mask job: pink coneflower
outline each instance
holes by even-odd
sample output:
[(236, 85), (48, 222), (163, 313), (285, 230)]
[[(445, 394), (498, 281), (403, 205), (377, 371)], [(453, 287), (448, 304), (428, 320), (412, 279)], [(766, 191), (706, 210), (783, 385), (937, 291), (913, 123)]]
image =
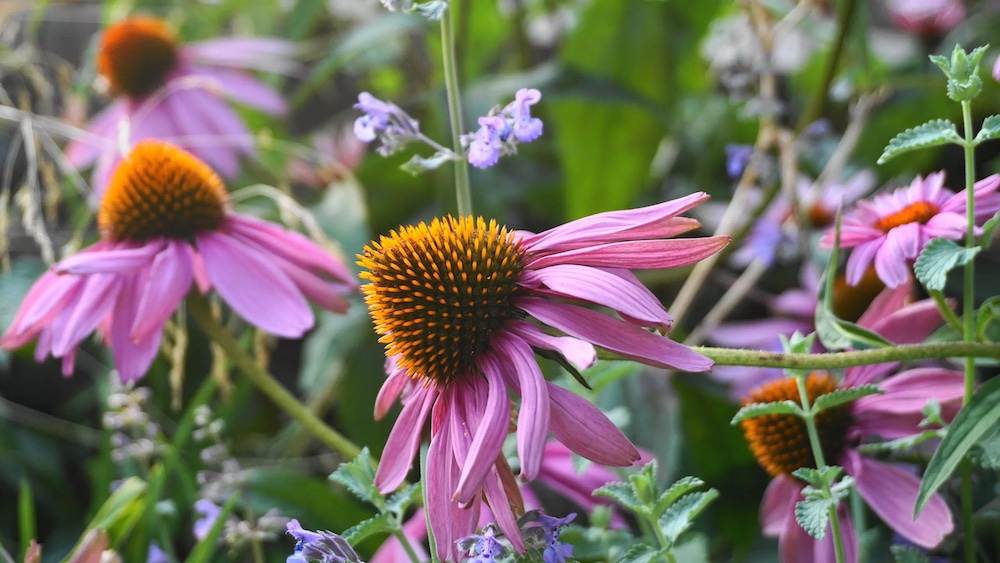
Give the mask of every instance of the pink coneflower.
[[(898, 188), (894, 192), (877, 194), (872, 200), (862, 200), (843, 217), (840, 245), (844, 248), (854, 248), (848, 260), (846, 272), (848, 284), (855, 285), (860, 281), (867, 267), (873, 262), (880, 279), (889, 287), (898, 287), (910, 279), (910, 265), (930, 238), (941, 237), (956, 240), (964, 238), (966, 229), (966, 194), (965, 189), (957, 194), (943, 187), (944, 173), (939, 171), (924, 178), (916, 177), (909, 187)], [(993, 175), (975, 183), (976, 221), (979, 226), (1000, 209), (1000, 195), (996, 192), (1000, 184), (1000, 175)], [(827, 231), (822, 240), (823, 245), (832, 246), (834, 238), (833, 231)]]
[(253, 136), (238, 114), (227, 104), (224, 97), (271, 114), (283, 114), (287, 105), (278, 93), (246, 72), (252, 70), (286, 72), (295, 67), (290, 58), (294, 53), (294, 45), (284, 40), (263, 37), (223, 38), (181, 45), (172, 27), (166, 21), (146, 16), (136, 16), (111, 25), (104, 32), (99, 45), (96, 67), (116, 99), (93, 119), (87, 129), (91, 134), (108, 141), (100, 145), (80, 138), (71, 142), (65, 151), (70, 163), (81, 168), (96, 162), (92, 185), (99, 194), (104, 190), (115, 164), (122, 157), (116, 149), (122, 122), (129, 126), (128, 139), (133, 142), (148, 138), (165, 139), (185, 148), (210, 165), (223, 177), (233, 177), (239, 172), (239, 158), (255, 154)]
[(322, 188), (350, 176), (363, 158), (367, 149), (367, 143), (360, 141), (353, 132), (352, 127), (343, 127), (335, 131), (319, 133), (313, 136), (312, 143), (315, 153), (310, 159), (294, 158), (288, 163), (288, 174), (294, 180), (314, 188)]
[(259, 219), (234, 213), (229, 207), (223, 182), (207, 165), (185, 151), (163, 142), (147, 140), (138, 144), (117, 167), (99, 208), (100, 242), (60, 262), (35, 283), (0, 342), (5, 350), (19, 347), (38, 337), (37, 360), (50, 355), (63, 359), (63, 373), (70, 375), (78, 343), (97, 328), (110, 345), (120, 377), (126, 381), (142, 377), (158, 351), (163, 326), (195, 282), (203, 293), (213, 287), (240, 316), (261, 329), (282, 337), (299, 338), (315, 322), (307, 298), (332, 311), (343, 312), (348, 306), (341, 293), (355, 286), (350, 271), (338, 260), (305, 237)]
[[(868, 458), (856, 449), (857, 445), (876, 439), (893, 439), (917, 433), (923, 409), (932, 398), (941, 405), (943, 417), (950, 420), (959, 410), (963, 393), (963, 374), (957, 371), (935, 368), (915, 368), (886, 378), (878, 384), (885, 393), (862, 398), (850, 404), (823, 411), (815, 420), (826, 463), (842, 466), (847, 474), (854, 478), (857, 491), (876, 515), (898, 533), (918, 546), (929, 548), (936, 546), (953, 528), (952, 515), (943, 499), (934, 495), (916, 520), (911, 518), (921, 479), (904, 466)], [(804, 422), (793, 415), (769, 415), (742, 421), (744, 432), (759, 463), (773, 478), (761, 503), (760, 516), (765, 535), (778, 537), (781, 560), (786, 563), (804, 563), (834, 560), (832, 534), (829, 530), (823, 541), (816, 541), (799, 526), (794, 515), (795, 503), (802, 500), (803, 483), (790, 474), (798, 468), (815, 467)], [(840, 384), (827, 372), (815, 372), (806, 379), (810, 401), (838, 389), (873, 383), (893, 369), (892, 365), (848, 369)], [(744, 402), (799, 401), (797, 383), (792, 377), (771, 382), (751, 392)], [(842, 511), (840, 516), (848, 562), (857, 561), (857, 541), (849, 517)]]
[[(548, 431), (576, 453), (603, 465), (627, 466), (639, 457), (636, 448), (597, 408), (569, 391), (545, 381), (535, 359), (533, 347), (554, 352), (576, 367), (588, 367), (595, 359), (594, 343), (629, 359), (668, 369), (705, 372), (713, 362), (644, 327), (668, 328), (672, 318), (630, 270), (689, 265), (724, 248), (728, 237), (664, 240), (697, 227), (697, 221), (677, 216), (708, 198), (701, 193), (646, 208), (595, 215), (537, 234), (511, 231), (483, 218), (448, 218), (401, 228), (367, 247), (360, 259), (368, 284), (363, 287), (369, 309), (393, 367), (376, 403), (376, 417), (383, 414), (409, 381), (416, 382), (387, 442), (375, 482), (383, 492), (395, 489), (404, 480), (418, 448), (424, 423), (431, 417), (430, 469), (426, 482), (431, 523), (442, 558), (457, 558), (453, 541), (471, 534), (483, 491), (500, 527), (519, 548), (518, 528), (507, 498), (510, 471), (499, 452), (512, 419), (508, 388), (522, 397), (517, 419), (517, 440), (522, 479), (538, 477)], [(603, 306), (620, 314), (621, 319), (593, 310), (588, 305)], [(568, 335), (552, 337), (542, 324)]]

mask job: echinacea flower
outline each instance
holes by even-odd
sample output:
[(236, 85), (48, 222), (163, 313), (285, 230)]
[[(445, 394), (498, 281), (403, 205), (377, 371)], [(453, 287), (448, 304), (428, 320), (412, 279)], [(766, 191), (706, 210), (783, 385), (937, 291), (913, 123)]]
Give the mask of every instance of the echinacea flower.
[[(917, 176), (908, 187), (901, 187), (890, 193), (879, 193), (871, 200), (862, 200), (843, 217), (840, 244), (842, 248), (853, 248), (846, 267), (847, 281), (853, 286), (859, 282), (869, 264), (873, 263), (880, 279), (889, 287), (897, 287), (910, 279), (910, 265), (930, 239), (938, 237), (959, 240), (966, 236), (966, 190), (955, 193), (944, 187), (944, 172), (936, 172), (924, 178)], [(974, 183), (976, 233), (982, 232), (978, 227), (1000, 209), (1000, 175), (993, 175)], [(834, 232), (828, 231), (821, 242), (828, 247), (834, 244)]]
[(232, 212), (223, 182), (207, 165), (181, 149), (167, 143), (149, 140), (138, 143), (119, 165), (101, 201), (98, 217), (102, 240), (53, 266), (30, 290), (0, 342), (4, 350), (20, 347), (37, 337), (36, 360), (51, 355), (63, 359), (63, 372), (69, 376), (78, 344), (97, 328), (112, 349), (115, 365), (123, 381), (140, 378), (157, 354), (163, 327), (194, 283), (203, 293), (213, 288), (243, 319), (272, 334), (293, 339), (302, 336), (315, 322), (307, 298), (330, 311), (345, 312), (348, 303), (341, 294), (355, 286), (350, 272), (342, 262), (305, 237), (265, 221)]
[(93, 118), (86, 130), (106, 143), (96, 143), (91, 139), (75, 139), (67, 146), (66, 157), (72, 165), (81, 169), (96, 162), (93, 177), (93, 188), (102, 193), (120, 156), (117, 149), (122, 124), (127, 123), (129, 141), (134, 143), (147, 138), (168, 140), (184, 148), (213, 167), (223, 177), (234, 177), (239, 172), (239, 157), (255, 155), (253, 136), (238, 114), (228, 105), (226, 98), (270, 114), (282, 115), (288, 108), (279, 93), (245, 71), (256, 70), (287, 73), (296, 67), (291, 60), (295, 49), (291, 42), (265, 37), (231, 37), (181, 44), (174, 29), (164, 20), (147, 16), (135, 16), (116, 23), (104, 30), (98, 49), (96, 66), (116, 100)]
[(286, 532), (294, 537), (297, 542), (292, 555), (288, 556), (286, 563), (342, 563), (361, 562), (360, 557), (343, 537), (328, 531), (322, 531), (316, 532), (303, 529), (298, 520), (292, 519), (287, 523)]
[[(530, 480), (538, 477), (548, 431), (575, 452), (598, 463), (615, 466), (629, 465), (639, 457), (636, 448), (596, 407), (572, 393), (544, 380), (532, 348), (554, 352), (581, 369), (595, 361), (595, 344), (630, 359), (666, 369), (706, 371), (712, 361), (644, 327), (667, 329), (672, 320), (662, 306), (629, 270), (687, 266), (716, 252), (728, 244), (728, 237), (665, 239), (698, 227), (697, 221), (677, 216), (708, 198), (701, 193), (637, 210), (602, 213), (535, 234), (510, 230), (478, 217), (447, 218), (401, 228), (366, 247), (359, 263), (364, 267), (366, 304), (390, 359), (390, 373), (376, 401), (376, 417), (381, 417), (410, 381), (416, 382), (388, 439), (375, 480), (381, 491), (391, 491), (402, 484), (416, 454), (425, 422), (432, 419), (426, 481), (430, 519), (442, 560), (458, 556), (449, 546), (472, 531), (483, 492), (499, 526), (518, 550), (522, 544), (507, 497), (513, 476), (499, 452), (511, 422), (510, 388), (521, 397), (517, 421), (517, 442), (521, 477)], [(621, 314), (618, 319), (585, 306), (598, 305)], [(541, 325), (563, 332), (566, 336), (552, 336)]]
[[(945, 419), (950, 420), (960, 408), (964, 385), (962, 372), (937, 368), (916, 368), (887, 377), (878, 384), (884, 394), (864, 397), (848, 404), (822, 411), (815, 420), (826, 463), (842, 466), (846, 474), (854, 478), (857, 491), (874, 513), (896, 532), (919, 546), (934, 547), (953, 529), (952, 514), (940, 495), (933, 495), (919, 516), (914, 520), (913, 511), (921, 479), (903, 465), (876, 460), (865, 456), (856, 446), (877, 439), (894, 439), (918, 433), (924, 407), (931, 399), (939, 402)], [(795, 520), (795, 504), (802, 500), (803, 483), (791, 474), (796, 469), (816, 466), (804, 422), (794, 415), (768, 415), (743, 421), (742, 426), (751, 449), (761, 466), (773, 477), (761, 504), (760, 517), (765, 535), (778, 537), (782, 563), (805, 563), (834, 560), (832, 534), (828, 531), (823, 541), (815, 541)], [(810, 401), (835, 390), (876, 382), (894, 367), (883, 365), (875, 369), (849, 368), (840, 383), (826, 372), (814, 372), (808, 376), (806, 386)], [(745, 403), (786, 401), (800, 402), (795, 378), (786, 378), (768, 383), (751, 392)], [(857, 562), (857, 541), (849, 518), (843, 510), (839, 515), (848, 563)]]

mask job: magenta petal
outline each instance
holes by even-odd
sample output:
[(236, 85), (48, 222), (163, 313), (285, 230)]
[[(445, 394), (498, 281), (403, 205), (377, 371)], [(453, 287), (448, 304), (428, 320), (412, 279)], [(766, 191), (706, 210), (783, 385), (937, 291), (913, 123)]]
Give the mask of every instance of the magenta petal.
[[(501, 360), (501, 369), (512, 368), (518, 379), (521, 402), (518, 414), (518, 423), (517, 436), (518, 454), (521, 464), (520, 474), (524, 479), (533, 480), (537, 477), (542, 461), (550, 424), (550, 402), (546, 387), (546, 382), (527, 343), (516, 337), (503, 337), (496, 345), (496, 351)], [(502, 373), (495, 374), (502, 378)]]
[[(41, 326), (51, 321), (54, 316), (60, 313), (65, 306), (72, 301), (85, 284), (86, 279), (80, 276), (66, 275), (60, 275), (50, 270), (38, 279), (25, 297), (11, 325), (3, 337), (4, 347), (18, 347), (24, 344), (18, 336), (35, 333)], [(34, 337), (29, 335), (28, 340)]]
[(505, 329), (518, 336), (530, 345), (538, 348), (556, 351), (566, 359), (571, 365), (581, 370), (589, 368), (596, 362), (596, 351), (591, 343), (572, 337), (558, 337), (545, 334), (537, 325), (517, 319), (512, 319), (505, 324)]
[(249, 322), (264, 330), (283, 337), (298, 338), (313, 325), (314, 317), (303, 295), (290, 279), (263, 254), (224, 234), (210, 232), (197, 235), (198, 249), (204, 259), (206, 271), (216, 290), (237, 313)]
[(404, 406), (386, 442), (375, 478), (375, 484), (383, 494), (396, 489), (404, 481), (419, 447), (421, 435), (428, 415), (437, 396), (437, 388), (429, 386), (420, 386), (414, 392), (411, 398)]
[[(389, 374), (386, 380), (381, 387), (376, 398), (374, 412), (374, 418), (378, 420), (382, 419), (388, 412), (407, 384), (410, 380), (404, 370), (396, 369), (392, 369)], [(385, 363), (395, 366), (395, 362), (390, 359)]]
[(538, 269), (561, 264), (573, 264), (599, 267), (641, 269), (660, 269), (690, 265), (716, 253), (730, 242), (730, 237), (700, 237), (698, 238), (614, 242), (545, 255), (529, 261), (526, 267), (530, 269)]
[(714, 362), (688, 348), (663, 336), (649, 332), (630, 324), (582, 307), (552, 302), (536, 298), (521, 298), (517, 305), (543, 322), (572, 336), (591, 342), (628, 358), (650, 365), (667, 369), (696, 372), (709, 370)]
[(801, 493), (803, 486), (801, 482), (787, 475), (780, 475), (772, 479), (765, 491), (759, 511), (762, 533), (766, 536), (778, 536), (785, 528), (787, 524), (786, 520), (789, 516), (794, 514), (794, 504), (802, 498)]
[(852, 250), (846, 265), (846, 278), (848, 283), (853, 286), (858, 284), (862, 279), (867, 269), (872, 262), (885, 240), (881, 238), (860, 244)]
[(931, 548), (939, 544), (953, 529), (952, 515), (946, 503), (938, 494), (933, 495), (917, 518), (913, 520), (913, 512), (921, 481), (916, 475), (898, 467), (866, 458), (849, 448), (842, 459), (847, 473), (855, 478), (857, 489), (871, 509), (887, 524), (898, 533), (919, 546)]
[(154, 331), (160, 331), (191, 287), (193, 276), (191, 261), (192, 250), (186, 243), (172, 240), (167, 242), (167, 246), (157, 255), (152, 264), (150, 278), (146, 285), (139, 304), (135, 321), (129, 334), (133, 340), (141, 340), (147, 337)]
[(223, 37), (208, 40), (189, 43), (184, 46), (184, 54), (196, 62), (241, 69), (287, 72), (293, 70), (296, 65), (292, 60), (296, 53), (295, 43), (286, 40), (270, 37)]
[(490, 474), (486, 478), (484, 484), (484, 492), (497, 525), (511, 543), (516, 553), (523, 553), (525, 549), (524, 542), (516, 519), (511, 508), (496, 468), (492, 467)]
[(547, 382), (546, 386), (550, 400), (550, 429), (557, 440), (579, 455), (603, 465), (624, 467), (630, 465), (640, 457), (637, 449), (613, 423), (597, 408), (586, 400), (563, 388)]
[(601, 269), (571, 264), (563, 264), (525, 272), (520, 283), (537, 281), (562, 296), (579, 299), (608, 307), (624, 315), (644, 321), (650, 326), (668, 326), (671, 320), (663, 306), (647, 288), (629, 283), (620, 277)]
[(926, 337), (943, 323), (940, 311), (932, 299), (927, 299), (912, 304), (886, 317), (880, 319), (872, 325), (871, 329), (896, 344), (913, 344), (922, 343)]
[(226, 96), (239, 103), (255, 108), (272, 115), (284, 115), (289, 107), (280, 94), (256, 78), (242, 71), (217, 68), (209, 68), (199, 67), (193, 69), (194, 73), (207, 79)]
[(72, 305), (72, 311), (65, 326), (53, 335), (52, 354), (57, 357), (61, 357), (79, 344), (87, 334), (91, 333), (112, 309), (120, 281), (118, 276), (111, 274), (95, 274), (86, 277), (82, 288), (78, 297)]
[(118, 101), (111, 104), (92, 118), (86, 128), (89, 134), (79, 138), (71, 139), (66, 148), (65, 155), (68, 162), (75, 168), (84, 168), (96, 160), (102, 153), (114, 151), (120, 123), (127, 119), (125, 102)]
[(930, 399), (935, 399), (939, 403), (960, 399), (964, 394), (964, 374), (959, 371), (936, 368), (916, 368), (899, 373), (883, 381), (880, 385), (884, 394), (866, 396), (856, 401), (853, 407), (856, 413), (869, 413), (920, 414)]
[(127, 275), (123, 281), (111, 317), (110, 340), (116, 368), (122, 380), (126, 382), (139, 379), (145, 374), (157, 354), (162, 333), (158, 331), (151, 333), (147, 338), (135, 341), (130, 338), (131, 328), (135, 320), (142, 289), (148, 281), (148, 271), (141, 271)]
[(963, 237), (966, 230), (966, 217), (957, 213), (939, 213), (930, 219), (924, 227), (924, 231), (927, 236), (932, 238), (937, 237), (943, 237), (951, 239), (959, 239)]
[[(471, 505), (464, 508), (450, 499), (457, 486), (459, 470), (454, 458), (451, 434), (451, 423), (440, 424), (440, 430), (432, 437), (428, 452), (427, 461), (428, 470), (425, 483), (427, 494), (430, 525), (436, 541), (437, 556), (444, 561), (460, 561), (460, 555), (455, 542), (473, 532), (479, 512), (479, 498), (475, 499)], [(440, 400), (434, 410), (434, 418), (451, 417), (452, 412), (445, 412), (446, 402)]]
[(483, 488), (483, 480), (494, 465), (502, 447), (510, 422), (510, 402), (503, 376), (499, 371), (494, 359), (484, 355), (480, 364), (485, 376), (485, 383), (480, 379), (474, 380), (473, 388), (479, 397), (486, 393), (486, 401), (477, 425), (474, 429), (475, 434), (469, 447), (469, 452), (463, 463), (454, 499), (463, 504), (469, 503)]
[(916, 257), (919, 251), (920, 243), (920, 225), (916, 223), (909, 223), (892, 229), (887, 233), (884, 244), (878, 250), (875, 257), (875, 268), (880, 279), (889, 287), (896, 287), (906, 283), (910, 278), (910, 269), (908, 260)]
[(325, 273), (340, 282), (352, 286), (356, 286), (356, 278), (343, 262), (311, 240), (299, 233), (287, 230), (278, 225), (249, 216), (234, 214), (227, 218), (228, 226), (239, 236), (251, 241), (262, 249), (301, 267), (306, 270)]
[(82, 274), (109, 273), (124, 273), (133, 272), (148, 265), (164, 245), (163, 240), (152, 240), (138, 247), (126, 247), (94, 249), (78, 253), (55, 264), (52, 268), (59, 273)]
[(239, 155), (240, 149), (252, 154), (253, 145), (249, 131), (236, 114), (221, 100), (201, 88), (192, 88), (173, 92), (162, 100), (162, 110), (170, 115), (179, 135), (171, 140), (198, 156), (222, 176), (230, 178), (235, 176), (240, 169)]

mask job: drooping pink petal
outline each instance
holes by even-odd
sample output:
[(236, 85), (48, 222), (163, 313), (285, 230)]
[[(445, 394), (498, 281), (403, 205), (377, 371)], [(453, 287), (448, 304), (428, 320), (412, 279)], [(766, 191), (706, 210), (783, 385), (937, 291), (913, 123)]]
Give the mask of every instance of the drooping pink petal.
[(243, 71), (218, 68), (192, 67), (192, 72), (196, 75), (212, 81), (214, 87), (227, 97), (239, 103), (255, 108), (272, 115), (284, 115), (288, 109), (287, 104), (280, 94), (258, 79)]
[[(498, 369), (511, 370), (516, 374), (521, 401), (518, 413), (517, 446), (521, 467), (520, 471), (523, 479), (532, 480), (536, 478), (542, 462), (550, 424), (550, 402), (546, 387), (546, 382), (527, 343), (519, 338), (503, 335), (495, 339), (495, 350), (500, 361)], [(502, 373), (496, 373), (497, 379), (502, 379)]]
[(624, 315), (645, 321), (648, 326), (669, 326), (670, 318), (663, 306), (645, 287), (632, 284), (613, 274), (600, 269), (572, 264), (563, 264), (524, 272), (519, 283), (523, 285), (542, 284), (562, 296), (579, 299), (608, 307)]
[(259, 70), (282, 73), (290, 72), (297, 67), (293, 60), (297, 50), (294, 42), (272, 37), (222, 37), (208, 40), (189, 43), (184, 46), (183, 50), (186, 57), (195, 62), (247, 70)]
[(869, 306), (866, 310), (859, 318), (857, 322), (860, 326), (873, 330), (876, 323), (903, 308), (908, 300), (912, 291), (912, 284), (905, 284), (893, 288), (891, 287), (883, 290), (874, 298)]
[(934, 399), (940, 403), (961, 398), (964, 393), (964, 374), (959, 371), (931, 367), (927, 368), (916, 368), (905, 371), (888, 378), (878, 386), (885, 392), (883, 394), (867, 396), (857, 400), (852, 407), (856, 413), (873, 412), (906, 414), (904, 413), (920, 414), (930, 399)]
[(148, 266), (163, 247), (163, 242), (159, 240), (154, 240), (137, 247), (115, 247), (95, 249), (78, 253), (55, 264), (53, 268), (57, 273), (84, 274), (111, 273), (129, 273)]
[(849, 285), (854, 286), (861, 282), (867, 269), (875, 258), (883, 244), (884, 240), (880, 238), (860, 244), (852, 250), (846, 265), (846, 279)]
[(119, 100), (111, 103), (103, 110), (93, 117), (85, 129), (91, 134), (80, 138), (71, 139), (65, 150), (65, 156), (70, 165), (76, 168), (84, 168), (94, 162), (104, 152), (115, 150), (115, 143), (118, 136), (119, 124), (126, 119), (125, 104)]
[(421, 436), (427, 417), (439, 393), (434, 386), (418, 386), (409, 400), (404, 406), (389, 435), (375, 477), (375, 484), (382, 493), (388, 493), (395, 490), (404, 481), (418, 450)]
[(586, 400), (563, 388), (547, 382), (546, 386), (550, 400), (550, 429), (556, 438), (574, 452), (590, 460), (603, 465), (624, 467), (630, 465), (639, 458), (639, 452), (623, 433), (597, 408)]
[(6, 349), (13, 349), (22, 346), (35, 337), (41, 329), (53, 319), (67, 304), (73, 300), (82, 287), (85, 281), (82, 277), (58, 275), (51, 269), (42, 275), (29, 290), (22, 302), (11, 324), (0, 339), (0, 346)]
[(173, 92), (165, 97), (162, 102), (162, 111), (170, 116), (178, 133), (171, 141), (198, 156), (224, 177), (231, 178), (238, 174), (240, 168), (239, 153), (253, 154), (254, 150), (252, 135), (240, 118), (220, 99), (201, 88), (190, 88)]
[[(842, 505), (838, 510), (837, 516), (840, 526), (845, 563), (858, 563), (858, 541), (852, 520)], [(822, 540), (816, 543), (814, 551), (814, 563), (837, 563), (832, 524), (827, 529), (827, 533)]]
[(910, 268), (907, 260), (915, 258), (919, 251), (920, 239), (920, 225), (916, 223), (910, 223), (891, 229), (886, 235), (884, 244), (878, 250), (875, 257), (875, 268), (880, 279), (889, 287), (896, 287), (906, 283), (910, 278)]
[(153, 261), (149, 280), (145, 287), (139, 303), (135, 321), (130, 332), (130, 337), (134, 340), (143, 340), (154, 331), (160, 331), (190, 289), (193, 278), (191, 250), (187, 243), (174, 240), (169, 240), (164, 248)]
[(375, 400), (374, 417), (377, 420), (381, 420), (388, 412), (405, 387), (411, 381), (403, 369), (396, 369), (394, 360), (391, 357), (386, 360), (387, 367), (392, 363), (393, 369), (387, 369), (388, 377), (381, 387)]
[(787, 475), (779, 475), (771, 480), (764, 494), (759, 511), (759, 515), (762, 531), (765, 536), (778, 536), (785, 528), (787, 524), (786, 520), (791, 515), (794, 520), (794, 504), (803, 498), (801, 494), (803, 486), (801, 482)]
[(713, 362), (688, 348), (665, 337), (641, 329), (630, 324), (582, 307), (527, 297), (519, 299), (517, 305), (541, 321), (570, 335), (588, 341), (631, 359), (653, 366), (691, 372), (706, 371), (711, 368)]
[(524, 542), (520, 532), (518, 524), (504, 490), (496, 467), (491, 467), (490, 473), (486, 478), (484, 484), (484, 492), (497, 525), (511, 543), (512, 546), (517, 553), (523, 553), (525, 549)]
[(224, 234), (205, 232), (196, 236), (198, 249), (204, 259), (206, 271), (216, 290), (237, 313), (249, 322), (264, 330), (283, 337), (298, 338), (313, 325), (314, 317), (305, 298), (292, 281), (261, 253)]
[(939, 495), (932, 496), (918, 517), (913, 520), (913, 511), (921, 480), (916, 475), (896, 466), (866, 458), (851, 448), (843, 456), (845, 471), (855, 479), (857, 489), (868, 505), (884, 522), (901, 535), (921, 547), (930, 548), (938, 545), (953, 528), (952, 515), (947, 505)]
[(134, 340), (130, 338), (131, 327), (134, 323), (144, 285), (148, 283), (149, 271), (145, 269), (129, 274), (125, 274), (111, 315), (110, 332), (110, 341), (116, 367), (123, 382), (138, 380), (145, 374), (157, 354), (162, 335), (162, 331), (154, 331), (142, 340)]
[(871, 329), (896, 344), (915, 344), (923, 342), (931, 332), (940, 326), (943, 322), (940, 311), (932, 299), (926, 299), (912, 304), (878, 320), (872, 325)]
[(119, 288), (120, 282), (119, 276), (111, 274), (95, 274), (86, 277), (81, 290), (73, 305), (65, 325), (60, 331), (54, 331), (52, 346), (52, 354), (57, 357), (61, 357), (74, 348), (89, 334), (95, 329), (104, 317), (108, 314), (115, 302), (116, 294)]
[(480, 365), (484, 372), (485, 382), (480, 379), (473, 379), (473, 391), (481, 397), (484, 393), (487, 398), (478, 420), (469, 450), (469, 454), (463, 462), (457, 488), (453, 499), (465, 505), (482, 490), (484, 480), (500, 454), (510, 421), (510, 401), (504, 380), (495, 359), (485, 355), (481, 360)]
[[(445, 423), (440, 426), (437, 433), (432, 437), (428, 452), (427, 461), (428, 468), (432, 468), (425, 477), (430, 525), (436, 541), (436, 550), (438, 558), (447, 561), (459, 561), (460, 557), (456, 543), (457, 540), (473, 532), (479, 511), (479, 500), (475, 499), (471, 505), (464, 508), (451, 500), (452, 494), (457, 487), (459, 470), (453, 454), (450, 424)], [(435, 407), (435, 418), (445, 418), (449, 416), (447, 412), (447, 401), (439, 401)]]
[(586, 369), (593, 365), (596, 360), (596, 351), (591, 343), (572, 337), (558, 337), (545, 334), (538, 326), (519, 319), (512, 319), (505, 324), (505, 329), (516, 335), (532, 346), (539, 348), (556, 351), (564, 357), (571, 365), (581, 370)]
[(728, 236), (699, 238), (613, 242), (550, 254), (530, 260), (526, 265), (526, 269), (538, 269), (563, 264), (574, 264), (598, 267), (640, 269), (658, 269), (685, 266), (702, 260), (724, 248), (731, 241)]
[(956, 213), (949, 213), (939, 213), (930, 219), (924, 227), (924, 231), (928, 237), (943, 237), (951, 239), (959, 239), (963, 237), (966, 230), (966, 220), (964, 216)]

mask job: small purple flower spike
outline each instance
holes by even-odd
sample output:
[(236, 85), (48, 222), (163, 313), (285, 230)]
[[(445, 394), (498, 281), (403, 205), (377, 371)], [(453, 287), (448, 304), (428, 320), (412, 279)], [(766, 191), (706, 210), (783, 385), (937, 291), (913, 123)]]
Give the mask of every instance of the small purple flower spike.
[(541, 98), (540, 90), (523, 88), (516, 91), (515, 100), (504, 109), (503, 113), (510, 115), (514, 121), (512, 129), (517, 140), (521, 142), (530, 142), (541, 136), (543, 129), (543, 124), (540, 119), (531, 117), (530, 106), (536, 104)]
[(493, 166), (500, 158), (501, 138), (507, 127), (505, 120), (498, 116), (479, 117), (478, 121), (481, 127), (476, 133), (473, 140), (470, 144), (468, 158), (470, 164), (479, 168), (484, 169)]
[(728, 176), (732, 179), (737, 179), (742, 175), (753, 153), (753, 149), (750, 145), (734, 144), (730, 144), (725, 147), (726, 161), (726, 169)]
[(390, 115), (393, 111), (393, 107), (385, 102), (379, 100), (367, 92), (361, 92), (358, 97), (359, 102), (353, 106), (365, 112), (365, 114), (355, 120), (354, 131), (358, 139), (364, 142), (370, 142), (376, 139), (378, 132), (383, 130), (390, 124)]
[(536, 521), (542, 526), (546, 543), (546, 547), (543, 553), (543, 557), (544, 563), (565, 563), (568, 558), (572, 557), (573, 547), (571, 544), (559, 542), (558, 540), (563, 526), (575, 519), (577, 513), (571, 513), (567, 516), (563, 518), (558, 518), (552, 517), (539, 513)]
[(315, 532), (303, 529), (297, 519), (292, 519), (287, 524), (287, 533), (291, 534), (297, 541), (293, 554), (286, 559), (286, 563), (306, 563), (310, 562), (331, 563), (346, 563), (361, 562), (360, 558), (347, 541), (339, 535), (327, 531)]
[(457, 542), (462, 549), (469, 549), (469, 555), (474, 556), (466, 560), (466, 563), (497, 563), (497, 558), (503, 555), (505, 550), (503, 545), (495, 538), (495, 531), (492, 525), (487, 525), (484, 529), (482, 535), (474, 535), (463, 538)]
[(194, 506), (196, 512), (203, 516), (193, 524), (193, 533), (196, 539), (201, 540), (207, 536), (213, 527), (221, 512), (221, 507), (206, 499), (199, 499)]

